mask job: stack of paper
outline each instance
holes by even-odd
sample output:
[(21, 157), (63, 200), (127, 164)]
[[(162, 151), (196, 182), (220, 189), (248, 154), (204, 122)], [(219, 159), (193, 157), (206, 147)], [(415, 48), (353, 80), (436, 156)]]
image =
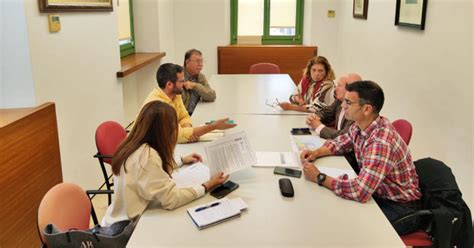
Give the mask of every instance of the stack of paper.
[(194, 207), (187, 209), (188, 214), (199, 229), (207, 228), (208, 227), (225, 221), (240, 216), (242, 211), (247, 208), (246, 203), (240, 198), (229, 199), (227, 198), (222, 198), (222, 199), (204, 204)]
[(222, 137), (225, 135), (224, 130), (214, 130), (199, 137), (199, 141), (202, 142), (207, 142), (216, 140)]
[(198, 162), (189, 166), (185, 166), (173, 172), (172, 177), (173, 180), (176, 184), (178, 188), (184, 188), (196, 186), (206, 182), (210, 180), (210, 172), (208, 167), (202, 163)]
[(221, 172), (225, 174), (229, 174), (256, 164), (256, 157), (255, 152), (252, 148), (244, 131), (240, 131), (232, 134), (227, 135), (219, 139), (204, 145), (205, 152), (207, 158), (211, 176)]
[(300, 163), (298, 158), (298, 154), (294, 152), (256, 152), (257, 161), (258, 162), (252, 166), (257, 167), (273, 167), (277, 166), (290, 167), (300, 167)]

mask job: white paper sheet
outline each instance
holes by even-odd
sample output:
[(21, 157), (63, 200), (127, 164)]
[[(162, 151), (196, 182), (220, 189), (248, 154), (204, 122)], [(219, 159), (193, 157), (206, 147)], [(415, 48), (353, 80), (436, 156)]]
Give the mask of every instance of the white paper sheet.
[(353, 170), (351, 169), (342, 169), (326, 167), (318, 167), (318, 168), (322, 174), (323, 173), (334, 178), (336, 178), (344, 174), (347, 174), (350, 179), (357, 177), (357, 176)]
[(184, 188), (196, 186), (206, 182), (210, 180), (210, 172), (208, 167), (200, 162), (175, 170), (172, 174), (172, 178), (175, 182), (178, 188)]
[(241, 131), (230, 135), (227, 135), (219, 139), (209, 143), (204, 146), (205, 152), (207, 157), (211, 175), (212, 176), (220, 172), (227, 174), (237, 171), (255, 164), (257, 160), (255, 152), (251, 147), (245, 132)]
[(299, 167), (301, 166), (298, 158), (298, 154), (294, 152), (256, 152), (257, 162), (254, 166), (257, 167), (273, 167), (277, 166), (292, 167)]

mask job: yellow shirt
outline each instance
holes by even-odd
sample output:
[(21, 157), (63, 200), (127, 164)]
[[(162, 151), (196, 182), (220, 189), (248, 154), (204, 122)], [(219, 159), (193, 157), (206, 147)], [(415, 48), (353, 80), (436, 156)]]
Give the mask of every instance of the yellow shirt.
[(147, 104), (149, 102), (158, 100), (167, 103), (175, 109), (178, 119), (179, 126), (178, 135), (178, 143), (184, 143), (188, 142), (193, 133), (193, 127), (180, 127), (186, 123), (192, 124), (191, 119), (184, 105), (181, 95), (176, 95), (172, 101), (159, 87), (156, 87), (147, 97), (144, 102), (143, 105)]

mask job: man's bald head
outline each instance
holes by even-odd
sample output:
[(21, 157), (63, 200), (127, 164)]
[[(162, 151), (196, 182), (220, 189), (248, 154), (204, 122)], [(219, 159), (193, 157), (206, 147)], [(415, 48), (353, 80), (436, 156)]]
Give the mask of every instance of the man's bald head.
[(345, 86), (347, 85), (345, 84), (349, 84), (356, 81), (361, 81), (362, 79), (360, 75), (356, 73), (348, 73), (342, 75), (338, 78), (335, 93), (336, 99), (342, 101), (346, 92)]

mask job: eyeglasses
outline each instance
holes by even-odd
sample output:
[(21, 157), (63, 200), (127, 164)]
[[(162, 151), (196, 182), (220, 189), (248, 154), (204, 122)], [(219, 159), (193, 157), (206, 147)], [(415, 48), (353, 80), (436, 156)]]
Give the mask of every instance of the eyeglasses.
[(202, 59), (197, 59), (199, 60), (190, 60), (190, 62), (197, 64), (203, 64), (206, 62)]
[(278, 99), (276, 98), (274, 102), (270, 104), (268, 101), (268, 100), (267, 98), (265, 104), (268, 106), (273, 107), (273, 108), (280, 105), (280, 103)]
[(368, 104), (370, 103), (364, 100), (360, 99), (357, 101), (352, 101), (348, 99), (344, 99), (344, 102), (347, 106), (351, 106), (353, 104), (358, 103), (362, 105), (367, 104)]

